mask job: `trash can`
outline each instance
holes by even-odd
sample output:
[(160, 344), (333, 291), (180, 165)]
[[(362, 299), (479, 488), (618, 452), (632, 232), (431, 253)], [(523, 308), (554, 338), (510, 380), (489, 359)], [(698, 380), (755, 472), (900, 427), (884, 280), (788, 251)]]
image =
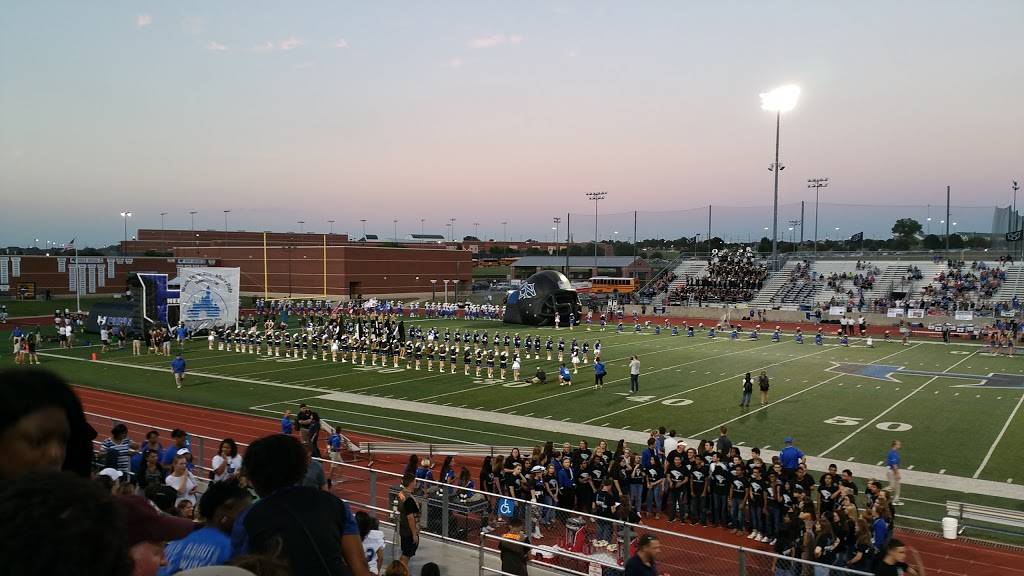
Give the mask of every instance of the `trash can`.
[(944, 517), (941, 521), (943, 538), (953, 540), (957, 539), (958, 523), (958, 519), (954, 517)]

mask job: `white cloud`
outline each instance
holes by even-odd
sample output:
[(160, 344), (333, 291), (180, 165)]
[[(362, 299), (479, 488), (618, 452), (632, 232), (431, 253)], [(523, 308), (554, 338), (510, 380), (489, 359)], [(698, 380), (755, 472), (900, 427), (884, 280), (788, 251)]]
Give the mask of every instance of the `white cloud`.
[(253, 46), (251, 51), (258, 53), (265, 53), (273, 51), (275, 47), (273, 42), (268, 41), (263, 44)]
[(224, 51), (228, 49), (227, 46), (214, 41), (210, 41), (206, 46), (207, 50), (218, 51)]
[(464, 63), (461, 59), (456, 58), (448, 61), (443, 65), (446, 67), (455, 69), (456, 68), (461, 68)]
[(145, 14), (139, 14), (136, 18), (136, 27), (144, 27), (150, 25), (152, 22), (152, 16)]
[(336, 48), (341, 48), (341, 49), (349, 47), (349, 43), (344, 38), (340, 38), (335, 42), (333, 46)]
[(517, 45), (523, 42), (524, 37), (516, 34), (506, 36), (505, 34), (495, 34), (486, 36), (479, 36), (470, 40), (469, 47), (476, 49), (482, 49), (491, 48), (507, 44)]
[(302, 45), (302, 40), (292, 37), (280, 42), (278, 46), (281, 50), (289, 51), (301, 45)]
[(298, 64), (294, 67), (298, 70), (304, 70), (313, 69), (315, 66), (315, 62), (311, 61), (307, 61)]

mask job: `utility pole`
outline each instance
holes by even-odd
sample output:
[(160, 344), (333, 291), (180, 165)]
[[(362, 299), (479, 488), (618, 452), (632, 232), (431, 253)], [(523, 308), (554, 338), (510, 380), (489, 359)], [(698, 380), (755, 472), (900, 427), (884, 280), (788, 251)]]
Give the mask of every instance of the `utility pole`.
[(561, 221), (561, 217), (554, 217), (553, 219), (555, 234), (554, 238), (556, 246), (556, 256), (560, 255), (560, 250), (558, 242), (559, 242), (559, 225)]

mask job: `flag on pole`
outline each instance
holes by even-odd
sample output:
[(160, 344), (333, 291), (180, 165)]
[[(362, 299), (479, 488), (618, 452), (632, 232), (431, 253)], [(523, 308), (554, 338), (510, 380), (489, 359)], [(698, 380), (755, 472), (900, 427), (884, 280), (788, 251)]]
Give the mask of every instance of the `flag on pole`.
[(63, 250), (63, 252), (70, 252), (76, 250), (75, 243), (76, 238), (73, 238), (71, 241), (66, 244)]
[(1017, 231), (1008, 232), (1004, 235), (1007, 242), (1017, 242), (1021, 241), (1024, 236), (1024, 230), (1015, 230)]
[(850, 242), (858, 242), (863, 241), (864, 236), (864, 232), (858, 232), (850, 237)]

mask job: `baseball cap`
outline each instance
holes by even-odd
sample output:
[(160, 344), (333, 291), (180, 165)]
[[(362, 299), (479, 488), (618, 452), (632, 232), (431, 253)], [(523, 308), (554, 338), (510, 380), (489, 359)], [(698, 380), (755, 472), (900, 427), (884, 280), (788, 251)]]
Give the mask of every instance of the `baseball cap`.
[(792, 444), (793, 442), (793, 437), (791, 436), (786, 436), (784, 439), (784, 443), (788, 444)]
[(194, 530), (195, 525), (192, 521), (163, 514), (151, 503), (146, 498), (139, 496), (116, 496), (114, 500), (117, 508), (123, 534), (126, 536), (129, 547), (141, 542), (165, 542), (182, 539)]
[(176, 455), (178, 456), (187, 455), (191, 454), (190, 450), (187, 448), (181, 448), (177, 450)]
[(531, 472), (534, 473), (539, 472), (543, 472), (545, 471), (545, 467), (540, 465), (536, 465), (531, 468)]
[(123, 472), (113, 468), (108, 467), (101, 470), (98, 474), (98, 476), (105, 476), (115, 481), (119, 480), (123, 476)]

